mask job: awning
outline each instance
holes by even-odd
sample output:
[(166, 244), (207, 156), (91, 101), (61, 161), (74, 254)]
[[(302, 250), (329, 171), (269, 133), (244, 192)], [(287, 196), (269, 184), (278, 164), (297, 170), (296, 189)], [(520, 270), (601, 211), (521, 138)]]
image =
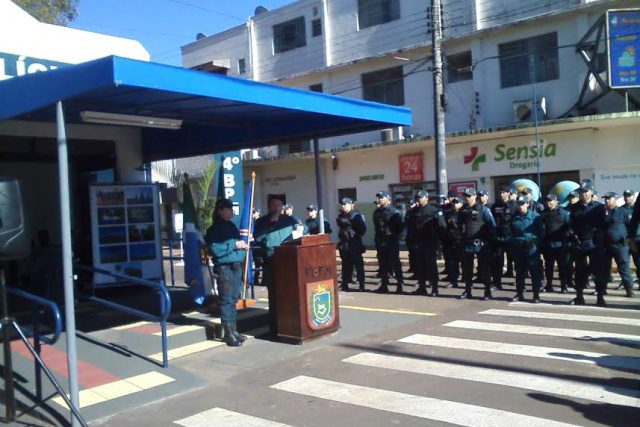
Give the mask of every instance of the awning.
[(411, 124), (410, 109), (259, 82), (159, 64), (111, 56), (82, 64), (63, 67), (59, 69), (15, 78), (0, 82), (0, 120), (13, 119), (32, 121), (55, 121), (55, 102), (64, 102), (66, 123), (81, 123), (81, 111), (92, 111), (183, 120), (181, 129), (143, 129), (143, 154), (146, 161), (192, 156), (201, 154), (299, 141)]

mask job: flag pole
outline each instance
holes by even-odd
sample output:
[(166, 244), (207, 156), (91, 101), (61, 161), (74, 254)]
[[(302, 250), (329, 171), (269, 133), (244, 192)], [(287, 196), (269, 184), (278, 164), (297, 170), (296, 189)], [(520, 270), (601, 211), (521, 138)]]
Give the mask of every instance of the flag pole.
[[(253, 217), (252, 213), (253, 209), (254, 199), (255, 181), (256, 175), (255, 171), (252, 171), (251, 176), (251, 192), (249, 212), (248, 231), (247, 240), (247, 244), (250, 244)], [(245, 256), (243, 280), (242, 297), (243, 301), (246, 300), (245, 295), (246, 295), (247, 277), (248, 279), (249, 257), (250, 249), (248, 249)]]

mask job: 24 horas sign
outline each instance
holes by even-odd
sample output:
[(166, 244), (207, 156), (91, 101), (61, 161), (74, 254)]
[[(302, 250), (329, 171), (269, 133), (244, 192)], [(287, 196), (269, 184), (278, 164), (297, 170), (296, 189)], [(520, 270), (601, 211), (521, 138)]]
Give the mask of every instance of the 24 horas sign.
[(530, 168), (536, 168), (541, 158), (557, 157), (557, 144), (548, 142), (541, 139), (539, 142), (539, 147), (534, 143), (530, 143), (514, 146), (509, 146), (503, 143), (497, 144), (492, 153), (482, 153), (482, 151), (477, 145), (470, 148), (469, 154), (465, 154), (463, 159), (465, 165), (470, 164), (472, 172), (480, 171), (482, 164), (487, 162), (488, 157), (497, 163), (508, 163), (509, 169), (518, 170), (524, 170)]

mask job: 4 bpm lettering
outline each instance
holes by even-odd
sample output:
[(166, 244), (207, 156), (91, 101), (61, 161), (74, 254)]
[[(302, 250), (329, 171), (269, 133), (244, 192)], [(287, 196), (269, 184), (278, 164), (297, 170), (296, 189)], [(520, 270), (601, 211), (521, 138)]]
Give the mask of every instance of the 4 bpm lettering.
[(493, 161), (500, 162), (508, 159), (511, 170), (512, 169), (526, 169), (530, 167), (536, 167), (538, 163), (538, 159), (544, 157), (555, 157), (557, 152), (557, 147), (555, 143), (546, 144), (544, 141), (540, 141), (539, 147), (540, 151), (538, 152), (536, 145), (515, 147), (506, 148), (506, 144), (498, 144), (495, 148), (496, 154)]

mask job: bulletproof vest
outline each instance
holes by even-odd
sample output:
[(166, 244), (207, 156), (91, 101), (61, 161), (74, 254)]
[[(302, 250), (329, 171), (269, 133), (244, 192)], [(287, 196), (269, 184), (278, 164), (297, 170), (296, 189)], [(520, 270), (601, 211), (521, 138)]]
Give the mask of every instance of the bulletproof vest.
[(571, 216), (571, 226), (574, 233), (578, 236), (580, 240), (585, 241), (593, 239), (596, 232), (596, 226), (592, 222), (588, 213), (597, 205), (592, 202), (586, 205), (581, 202), (579, 202), (572, 205)]
[(546, 237), (551, 240), (562, 240), (563, 236), (560, 235), (563, 231), (563, 226), (565, 225), (565, 221), (562, 216), (560, 208), (551, 209), (546, 209), (542, 212), (542, 216), (545, 223), (546, 231)]
[(417, 237), (419, 234), (420, 221), (421, 211), (419, 206), (413, 208), (408, 212), (407, 217), (407, 236)]
[(447, 228), (447, 239), (451, 241), (458, 241), (461, 237), (461, 231), (459, 225), (458, 216), (458, 212), (452, 208), (444, 212), (446, 226)]
[(381, 207), (376, 209), (373, 214), (373, 219), (375, 231), (376, 236), (386, 237), (390, 237), (392, 234), (390, 227), (390, 221), (392, 214), (391, 210), (389, 206), (385, 207)]
[(484, 223), (482, 216), (482, 205), (476, 203), (472, 208), (467, 205), (462, 208), (464, 211), (464, 236), (467, 238), (476, 239), (481, 238), (480, 233)]
[(515, 211), (514, 204), (510, 201), (505, 202), (500, 200), (493, 205), (491, 209), (495, 220), (497, 229), (500, 235), (505, 236), (510, 235), (510, 221), (511, 217)]
[(418, 208), (418, 228), (420, 235), (420, 237), (428, 239), (433, 239), (438, 237), (438, 224), (437, 219), (439, 210), (433, 206), (429, 205), (427, 205)]

